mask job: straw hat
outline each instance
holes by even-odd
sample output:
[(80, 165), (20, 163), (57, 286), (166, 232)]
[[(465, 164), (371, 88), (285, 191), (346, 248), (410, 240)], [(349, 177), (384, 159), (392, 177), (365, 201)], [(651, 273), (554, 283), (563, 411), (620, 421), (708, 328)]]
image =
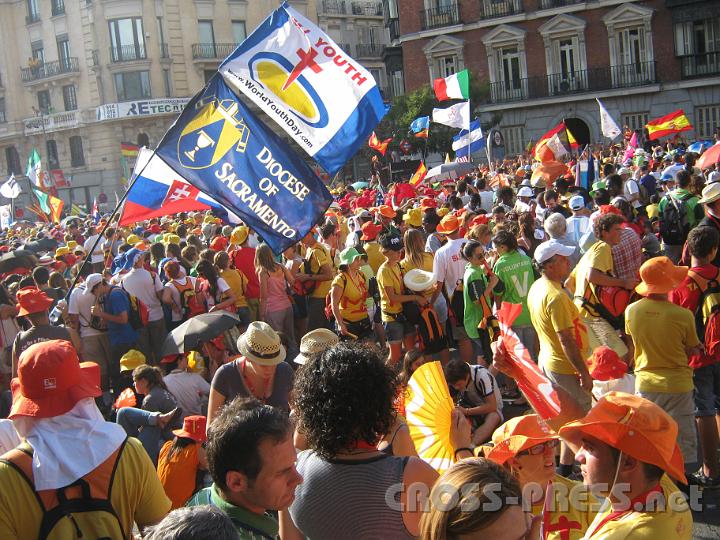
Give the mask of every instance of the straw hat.
[(299, 365), (304, 365), (307, 361), (310, 355), (320, 353), (334, 346), (339, 343), (339, 339), (338, 335), (328, 329), (320, 328), (306, 333), (301, 340), (300, 347), (300, 354), (295, 358), (294, 362)]
[(406, 287), (414, 292), (422, 292), (427, 290), (434, 286), (437, 280), (432, 272), (428, 272), (421, 269), (416, 268), (407, 272), (404, 276), (403, 280)]
[(260, 321), (253, 321), (248, 327), (245, 333), (240, 336), (237, 341), (238, 349), (240, 353), (251, 361), (261, 365), (272, 366), (279, 364), (285, 359), (286, 355), (285, 347), (281, 343), (279, 336), (271, 326), (264, 322)]
[(249, 231), (248, 227), (244, 226), (238, 226), (233, 229), (230, 238), (230, 242), (233, 244), (240, 245), (245, 242), (248, 237)]

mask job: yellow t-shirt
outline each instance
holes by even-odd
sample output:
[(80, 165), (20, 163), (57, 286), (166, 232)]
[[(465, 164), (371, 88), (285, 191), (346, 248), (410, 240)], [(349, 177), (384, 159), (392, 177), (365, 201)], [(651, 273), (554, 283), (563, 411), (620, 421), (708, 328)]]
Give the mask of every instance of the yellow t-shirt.
[[(612, 251), (610, 245), (602, 241), (598, 241), (585, 253), (578, 263), (572, 274), (575, 280), (575, 286), (574, 297), (585, 297), (589, 302), (594, 304), (599, 303), (595, 294), (595, 286), (589, 283), (588, 279), (588, 275), (591, 269), (596, 269), (609, 275), (613, 272), (613, 266)], [(600, 316), (593, 310), (587, 309), (579, 299), (575, 298), (575, 303), (580, 311), (581, 316), (595, 318)]]
[(644, 298), (627, 306), (625, 313), (625, 330), (632, 338), (635, 348), (635, 363), (636, 391), (678, 393), (693, 390), (693, 370), (689, 366), (685, 348), (697, 346), (699, 342), (696, 331), (693, 312), (667, 301), (661, 301)]
[[(660, 483), (666, 502), (663, 509), (653, 512), (631, 512), (622, 516), (615, 520), (608, 521), (591, 535), (591, 540), (623, 540), (627, 539), (636, 540), (691, 540), (693, 531), (693, 520), (692, 515), (683, 496), (668, 476), (664, 475)], [(600, 523), (601, 519), (610, 513), (609, 509), (598, 517), (596, 523)], [(590, 524), (590, 530), (595, 529)]]
[(594, 498), (590, 489), (581, 482), (573, 481), (556, 474), (547, 490), (551, 497), (548, 501), (543, 500), (532, 506), (532, 513), (537, 516), (542, 516), (542, 521), (545, 527), (543, 540), (581, 540), (600, 507), (600, 501)]
[(368, 263), (372, 269), (374, 274), (377, 275), (379, 269), (382, 263), (386, 261), (385, 255), (382, 255), (380, 245), (376, 242), (367, 242), (363, 245), (368, 258)]
[[(320, 268), (326, 264), (330, 266), (333, 271), (335, 267), (334, 264), (326, 247), (319, 243), (314, 247), (309, 249), (305, 257), (310, 260), (310, 270), (312, 274), (316, 274), (320, 272)], [(311, 297), (316, 298), (325, 298), (331, 288), (332, 279), (324, 281), (318, 281), (315, 288), (311, 294)]]
[(381, 299), (382, 321), (387, 322), (391, 322), (396, 319), (385, 314), (397, 314), (403, 311), (401, 303), (392, 303), (386, 291), (386, 287), (390, 287), (397, 294), (403, 294), (404, 288), (398, 264), (389, 265), (386, 261), (380, 267), (377, 276), (377, 280)]
[(243, 307), (247, 307), (247, 302), (245, 296), (245, 291), (247, 287), (248, 279), (243, 273), (235, 269), (229, 268), (220, 272), (220, 276), (226, 281), (236, 298), (236, 302), (235, 304), (237, 308)]
[(573, 303), (560, 284), (543, 277), (533, 283), (528, 294), (528, 308), (533, 327), (536, 329), (540, 343), (539, 362), (542, 367), (555, 373), (572, 375), (577, 372), (566, 356), (559, 339), (558, 332), (567, 329), (574, 329), (574, 334), (579, 347), (582, 358), (587, 358), (589, 354), (587, 330), (580, 319), (577, 307)]
[[(403, 274), (407, 274), (411, 270), (418, 268), (424, 271), (432, 273), (433, 271), (433, 254), (427, 252), (423, 253), (423, 258), (422, 265), (418, 266), (413, 263), (407, 259), (403, 259), (400, 264)], [(422, 293), (426, 298), (430, 298), (434, 293), (433, 288), (430, 288)]]
[[(143, 527), (160, 521), (170, 510), (171, 502), (166, 495), (151, 461), (141, 443), (136, 438), (129, 438), (118, 463), (111, 494), (111, 503), (128, 538), (132, 537), (133, 522)], [(13, 466), (0, 463), (0, 538), (6, 540), (38, 538), (43, 514), (36, 496), (27, 482)], [(75, 537), (75, 531), (71, 520), (65, 518), (56, 526), (56, 530), (66, 530), (66, 537)], [(91, 531), (85, 531), (87, 538), (94, 537)]]
[(368, 317), (366, 301), (367, 297), (367, 284), (365, 275), (358, 271), (357, 282), (346, 272), (342, 272), (333, 279), (331, 288), (338, 286), (342, 290), (339, 306), (341, 315), (344, 321), (355, 322), (362, 320)]

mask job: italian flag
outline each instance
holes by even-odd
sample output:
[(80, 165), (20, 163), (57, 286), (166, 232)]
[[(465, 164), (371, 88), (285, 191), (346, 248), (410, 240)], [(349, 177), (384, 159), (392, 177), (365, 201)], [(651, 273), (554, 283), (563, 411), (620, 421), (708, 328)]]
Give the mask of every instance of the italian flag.
[(438, 78), (434, 80), (433, 88), (438, 101), (442, 101), (450, 99), (469, 99), (469, 74), (467, 69), (445, 78)]

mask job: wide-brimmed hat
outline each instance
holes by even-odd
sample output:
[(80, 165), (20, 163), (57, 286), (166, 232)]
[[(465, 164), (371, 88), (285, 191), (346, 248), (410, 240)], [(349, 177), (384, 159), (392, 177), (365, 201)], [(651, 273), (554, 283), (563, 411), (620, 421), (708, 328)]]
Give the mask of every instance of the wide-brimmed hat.
[(233, 230), (230, 236), (230, 242), (234, 244), (240, 245), (245, 242), (249, 235), (249, 231), (248, 227), (244, 226), (236, 226)]
[(669, 258), (664, 257), (655, 257), (642, 264), (639, 271), (642, 282), (636, 286), (635, 291), (639, 294), (645, 296), (652, 294), (665, 294), (675, 289), (686, 277), (689, 269), (685, 266), (675, 266)]
[(246, 331), (238, 338), (237, 343), (239, 352), (248, 359), (258, 364), (268, 366), (273, 366), (282, 362), (286, 356), (286, 351), (278, 335), (272, 327), (266, 323), (261, 321), (255, 321), (250, 323)]
[(460, 222), (456, 216), (452, 214), (448, 214), (441, 220), (436, 229), (436, 232), (443, 234), (452, 234), (460, 228)]
[(426, 197), (421, 200), (420, 204), (420, 208), (424, 210), (426, 209), (430, 209), (437, 208), (438, 205), (436, 200), (430, 197)]
[(120, 372), (131, 371), (140, 366), (146, 363), (146, 358), (144, 354), (140, 351), (135, 349), (131, 349), (123, 355), (120, 359)]
[(422, 226), (422, 208), (411, 208), (404, 214), (403, 219), (404, 222), (413, 227), (418, 227)]
[(206, 441), (206, 434), (207, 420), (206, 416), (195, 415), (191, 416), (188, 416), (183, 419), (183, 425), (182, 429), (178, 429), (171, 431), (175, 436), (180, 437), (189, 438), (199, 443), (202, 443)]
[(592, 197), (596, 197), (595, 196), (599, 190), (603, 190), (607, 189), (607, 183), (604, 181), (597, 181), (592, 184), (591, 190), (588, 194)]
[(100, 385), (100, 369), (97, 363), (89, 362), (80, 363), (74, 347), (66, 340), (50, 340), (32, 345), (20, 355), (17, 370), (18, 376), (12, 380), (11, 385), (13, 400), (12, 407), (8, 418), (12, 419), (21, 416), (28, 416), (38, 418), (50, 418), (64, 414), (71, 410), (77, 402), (86, 397), (98, 397), (103, 394)]
[(702, 204), (708, 204), (720, 199), (720, 182), (714, 181), (703, 188), (702, 193), (702, 198), (698, 202)]
[(535, 414), (514, 417), (495, 430), (492, 437), (493, 447), (486, 454), (487, 458), (501, 465), (521, 452), (539, 444), (560, 438)]
[(427, 290), (434, 286), (437, 281), (433, 273), (416, 268), (405, 273), (403, 280), (406, 287), (414, 292), (422, 292)]
[(306, 333), (301, 340), (300, 345), (300, 354), (293, 360), (297, 364), (302, 365), (306, 363), (310, 355), (321, 353), (327, 349), (332, 347), (339, 343), (339, 339), (338, 335), (328, 329), (320, 328)]
[(641, 397), (620, 392), (609, 392), (598, 401), (585, 417), (564, 425), (559, 431), (559, 435), (576, 451), (581, 445), (582, 435), (589, 435), (642, 462), (655, 465), (680, 482), (687, 483), (684, 471), (683, 457), (677, 442), (678, 426), (675, 420), (659, 406)]
[(521, 186), (517, 193), (518, 198), (519, 197), (525, 197), (529, 198), (533, 197), (533, 192), (531, 187), (525, 186)]
[(340, 265), (349, 265), (358, 258), (363, 256), (357, 249), (353, 247), (349, 247), (344, 249), (339, 255)]
[(18, 314), (20, 316), (47, 311), (53, 303), (52, 299), (48, 297), (46, 293), (33, 286), (30, 286), (21, 288), (16, 294)]
[(378, 209), (379, 213), (384, 217), (391, 219), (395, 217), (396, 217), (396, 211), (391, 207), (387, 205), (382, 205), (378, 207)]
[(592, 378), (599, 381), (605, 381), (622, 378), (627, 373), (628, 367), (627, 365), (614, 350), (606, 346), (600, 346), (595, 348), (592, 354), (587, 361), (589, 371)]
[(361, 240), (366, 241), (371, 241), (376, 239), (378, 234), (382, 231), (382, 226), (371, 221), (370, 221), (363, 224), (361, 228), (362, 232)]

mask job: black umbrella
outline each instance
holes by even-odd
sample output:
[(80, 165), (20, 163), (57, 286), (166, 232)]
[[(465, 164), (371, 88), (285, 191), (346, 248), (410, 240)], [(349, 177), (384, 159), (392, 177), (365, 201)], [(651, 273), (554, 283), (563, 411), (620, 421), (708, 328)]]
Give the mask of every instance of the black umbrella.
[(200, 343), (212, 340), (223, 332), (240, 324), (240, 320), (237, 316), (226, 311), (219, 311), (194, 316), (176, 328), (167, 336), (163, 345), (162, 356), (181, 354), (195, 349)]
[(24, 245), (24, 249), (36, 253), (51, 252), (55, 251), (58, 246), (58, 242), (52, 238), (47, 237), (39, 239), (28, 242)]
[(7, 273), (18, 268), (22, 268), (33, 269), (37, 264), (37, 258), (32, 251), (21, 249), (17, 249), (0, 256), (0, 273)]

